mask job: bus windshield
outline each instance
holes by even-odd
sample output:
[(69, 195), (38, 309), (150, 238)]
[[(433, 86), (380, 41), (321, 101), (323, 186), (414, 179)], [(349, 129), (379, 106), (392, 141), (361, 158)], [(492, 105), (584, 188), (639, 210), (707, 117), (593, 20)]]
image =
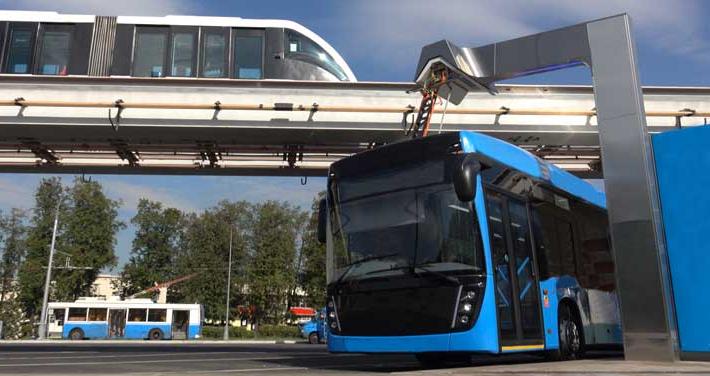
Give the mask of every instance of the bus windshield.
[(350, 179), (344, 178), (332, 181), (330, 187), (334, 203), (331, 212), (331, 271), (328, 283), (357, 279), (414, 273), (422, 271), (478, 274), (482, 272), (482, 249), (480, 233), (473, 204), (459, 201), (451, 184), (447, 179), (444, 160), (439, 160)]

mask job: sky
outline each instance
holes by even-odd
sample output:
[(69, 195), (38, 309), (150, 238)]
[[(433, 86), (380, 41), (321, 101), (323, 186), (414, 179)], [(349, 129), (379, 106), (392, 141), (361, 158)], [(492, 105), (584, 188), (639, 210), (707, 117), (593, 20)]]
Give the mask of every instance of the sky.
[[(710, 86), (710, 23), (705, 19), (710, 12), (710, 1), (690, 0), (455, 0), (440, 1), (420, 0), (292, 0), (288, 1), (192, 0), (0, 0), (0, 9), (57, 11), (61, 13), (110, 15), (190, 15), (288, 19), (300, 23), (323, 37), (343, 56), (360, 81), (411, 81), (422, 46), (443, 39), (448, 39), (461, 46), (477, 46), (625, 12), (630, 14), (636, 43), (641, 82), (645, 85), (690, 86)], [(307, 185), (301, 186), (299, 178), (247, 177), (211, 177), (121, 176), (101, 175), (91, 177), (102, 183), (109, 197), (123, 202), (119, 217), (127, 224), (134, 214), (137, 201), (142, 197), (158, 200), (182, 210), (199, 212), (224, 199), (258, 202), (271, 199), (287, 200), (307, 210), (315, 193), (324, 188), (325, 179), (309, 178)], [(0, 174), (0, 211), (14, 207), (29, 208), (33, 205), (33, 191), (43, 175)], [(517, 80), (521, 83), (562, 84), (589, 84), (592, 78), (583, 67)], [(121, 264), (127, 261), (134, 229), (129, 226), (118, 235), (117, 253)], [(62, 179), (69, 184), (74, 177), (65, 174)]]

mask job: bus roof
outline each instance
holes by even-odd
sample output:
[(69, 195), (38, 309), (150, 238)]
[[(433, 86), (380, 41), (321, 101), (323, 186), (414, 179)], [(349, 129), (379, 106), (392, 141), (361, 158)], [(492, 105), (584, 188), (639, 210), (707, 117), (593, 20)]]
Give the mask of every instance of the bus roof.
[(200, 304), (170, 303), (137, 302), (128, 300), (126, 301), (86, 301), (64, 302), (50, 302), (48, 305), (49, 308), (124, 308), (149, 308), (162, 309), (166, 308), (181, 309), (196, 309), (200, 307)]
[(569, 193), (574, 196), (602, 208), (606, 208), (605, 194), (594, 188), (591, 184), (552, 164), (542, 160), (525, 150), (514, 145), (493, 137), (470, 131), (460, 131), (460, 137), (461, 147), (464, 152), (469, 152), (483, 155), (500, 163), (514, 168), (534, 178), (548, 182), (552, 186)]

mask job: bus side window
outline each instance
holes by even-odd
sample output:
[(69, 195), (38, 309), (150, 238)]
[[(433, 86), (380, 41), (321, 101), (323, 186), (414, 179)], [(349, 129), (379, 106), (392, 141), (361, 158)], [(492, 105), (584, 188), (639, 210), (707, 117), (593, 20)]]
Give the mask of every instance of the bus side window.
[(69, 308), (69, 311), (67, 321), (86, 321), (87, 317), (87, 308)]
[(128, 312), (128, 322), (145, 322), (147, 318), (147, 309), (129, 309)]
[(575, 276), (577, 275), (575, 259), (575, 253), (574, 234), (572, 225), (569, 221), (558, 218), (554, 219), (557, 235), (558, 246), (560, 253), (561, 275), (568, 275)]
[(151, 308), (148, 312), (148, 321), (151, 322), (165, 322), (167, 317), (167, 309), (155, 309)]
[(535, 202), (532, 206), (532, 223), (534, 240), (540, 280), (545, 280), (553, 276), (558, 276), (562, 274), (561, 255), (553, 214), (554, 209), (549, 203), (539, 202)]

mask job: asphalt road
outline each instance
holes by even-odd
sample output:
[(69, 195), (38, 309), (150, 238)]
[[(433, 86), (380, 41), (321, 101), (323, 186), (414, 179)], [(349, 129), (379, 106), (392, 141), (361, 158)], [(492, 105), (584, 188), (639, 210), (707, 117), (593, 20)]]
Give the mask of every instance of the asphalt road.
[(646, 364), (636, 364), (622, 361), (619, 353), (592, 354), (592, 359), (574, 362), (545, 362), (537, 355), (485, 356), (475, 356), (471, 363), (450, 363), (439, 369), (425, 369), (410, 355), (384, 355), (328, 354), (324, 345), (292, 344), (210, 343), (133, 342), (114, 343), (84, 341), (78, 342), (22, 343), (0, 343), (0, 374), (80, 375), (161, 375), (184, 374), (199, 375), (232, 374), (299, 375), (322, 374), (375, 374), (392, 373), (442, 375), (478, 375), (482, 374), (503, 375), (553, 374), (558, 375), (589, 375), (599, 372), (607, 374), (652, 374), (656, 375), (685, 373), (684, 368), (691, 374), (710, 374), (710, 363), (692, 363), (686, 367)]

